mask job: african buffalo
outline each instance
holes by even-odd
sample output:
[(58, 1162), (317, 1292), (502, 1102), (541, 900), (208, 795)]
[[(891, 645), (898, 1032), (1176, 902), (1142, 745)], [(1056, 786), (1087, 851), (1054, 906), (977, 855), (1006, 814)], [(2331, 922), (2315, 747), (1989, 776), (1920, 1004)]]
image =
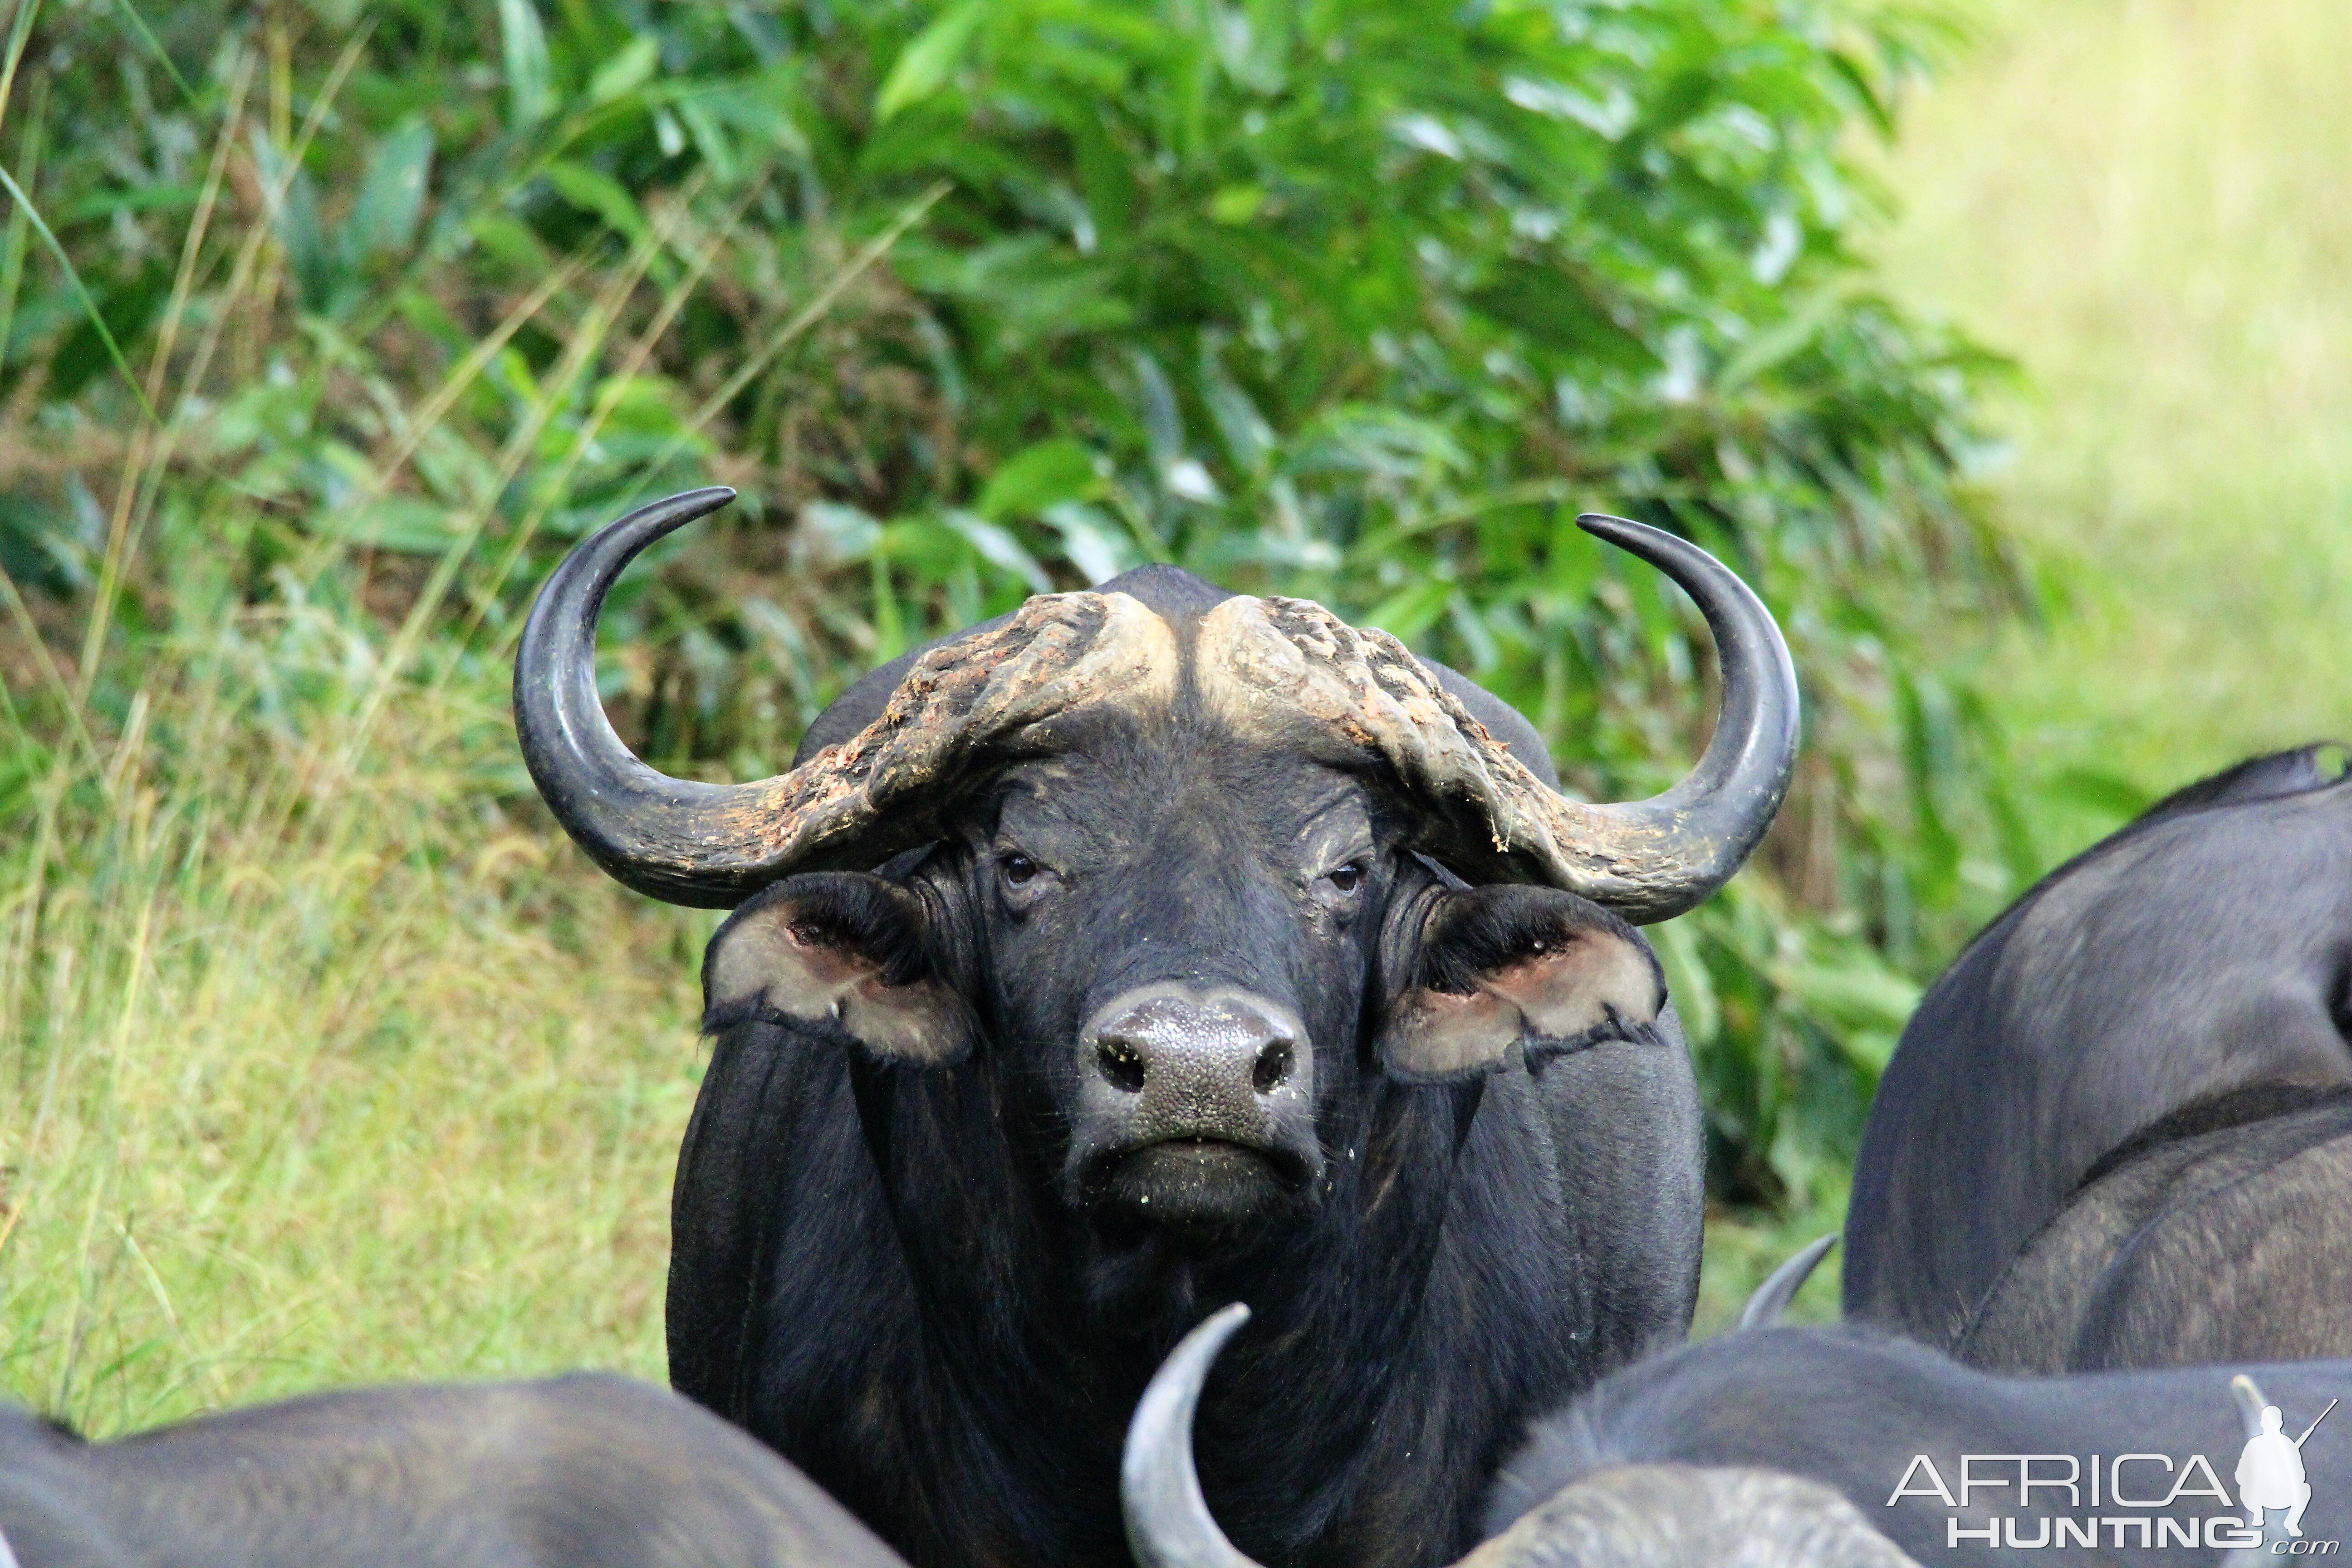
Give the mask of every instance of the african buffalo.
[(1794, 675), (1770, 616), (1729, 571), (1675, 536), (1613, 519), (1584, 526), (1664, 571), (1697, 600), (1721, 650), (1723, 712), (1696, 771), (1663, 796), (1625, 806), (1568, 800), (1527, 721), (1463, 679), (1300, 600), (1234, 596), (1168, 566), (1052, 596), (873, 672), (818, 719), (788, 774), (736, 787), (670, 780), (631, 756), (608, 725), (594, 688), (594, 624), (605, 591), (639, 550), (730, 498), (707, 489), (646, 508), (582, 543), (543, 590), (518, 652), (517, 728), (532, 773), (558, 819), (605, 870), (658, 899), (736, 909), (711, 942), (703, 973), (714, 1051), (677, 1168), (668, 1328), (674, 1384), (770, 1442), (919, 1563), (1124, 1564), (1115, 1477), (1124, 1419), (1162, 1354), (1213, 1302), (1250, 1300), (1261, 1324), (1236, 1352), (1248, 1395), (1213, 1391), (1203, 1419), (1219, 1441), (1209, 1485), (1252, 1548), (1286, 1564), (1433, 1563), (1473, 1537), (1476, 1493), (1520, 1423), (1607, 1370), (1685, 1333), (1696, 1287), (1701, 1200), (1696, 1094), (1654, 959), (1629, 925), (1687, 910), (1727, 878), (1759, 840), (1786, 788), (1797, 735)]
[(2322, 767), (2326, 747), (2255, 759), (2181, 792), (2045, 879), (1977, 939), (1925, 997), (1885, 1076), (1863, 1141), (1847, 1226), (1846, 1313), (1996, 1367), (2050, 1371), (2352, 1353), (2352, 788)]
[(0, 1564), (13, 1552), (21, 1568), (906, 1568), (875, 1536), (779, 1457), (677, 1394), (615, 1376), (577, 1375), (501, 1385), (394, 1387), (331, 1394), (228, 1412), (104, 1444), (91, 1444), (16, 1409), (0, 1408)]
[[(1526, 1447), (1505, 1466), (1487, 1500), (1487, 1540), (1460, 1568), (1865, 1568), (1904, 1563), (2208, 1564), (2337, 1555), (2352, 1524), (2352, 1428), (2328, 1425), (2329, 1401), (2352, 1395), (2352, 1361), (2018, 1378), (1978, 1372), (1905, 1339), (1848, 1328), (1741, 1332), (1670, 1352), (1615, 1374), (1533, 1427)], [(1124, 1492), (1139, 1568), (1255, 1568), (1223, 1537), (1192, 1476), (1190, 1413), (1220, 1344), (1247, 1313), (1238, 1306), (1211, 1319), (1179, 1347), (1139, 1405), (1127, 1454)], [(2257, 1456), (2253, 1438), (2292, 1457)]]

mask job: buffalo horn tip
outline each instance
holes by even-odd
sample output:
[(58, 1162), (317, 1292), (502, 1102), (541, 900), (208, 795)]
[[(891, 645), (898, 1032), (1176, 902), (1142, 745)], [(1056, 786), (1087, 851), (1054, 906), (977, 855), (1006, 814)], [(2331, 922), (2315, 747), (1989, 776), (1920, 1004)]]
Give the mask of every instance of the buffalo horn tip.
[(1137, 1568), (1259, 1568), (1230, 1543), (1211, 1513), (1201, 1489), (1192, 1451), (1192, 1421), (1208, 1372), (1226, 1342), (1249, 1320), (1248, 1306), (1234, 1302), (1212, 1315), (1184, 1336), (1156, 1373), (1139, 1402), (1128, 1434), (1121, 1467), (1121, 1494), (1128, 1535)]
[(1782, 1263), (1752, 1294), (1740, 1315), (1737, 1331), (1778, 1328), (1787, 1308), (1827, 1253), (1835, 1246), (1839, 1237), (1833, 1233), (1822, 1237)]

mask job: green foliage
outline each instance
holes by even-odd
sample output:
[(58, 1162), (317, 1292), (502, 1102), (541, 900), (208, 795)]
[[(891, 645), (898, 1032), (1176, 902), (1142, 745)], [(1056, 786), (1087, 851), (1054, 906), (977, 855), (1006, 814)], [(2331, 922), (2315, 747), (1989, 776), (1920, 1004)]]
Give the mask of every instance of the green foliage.
[[(1039, 592), (1171, 560), (1238, 588), (1313, 596), (1473, 674), (1535, 718), (1574, 787), (1598, 799), (1650, 793), (1675, 777), (1705, 737), (1708, 644), (1687, 605), (1573, 529), (1580, 509), (1625, 511), (1696, 538), (1757, 584), (1791, 637), (1809, 700), (1809, 759), (1759, 874), (1658, 937), (1703, 1067), (1725, 1194), (1775, 1202), (1844, 1151), (1919, 979), (2031, 867), (1985, 704), (1936, 658), (1954, 619), (2012, 614), (2022, 595), (1998, 536), (1959, 488), (1973, 446), (1970, 399), (1999, 363), (1909, 320), (1874, 289), (1854, 246), (1878, 203), (1846, 155), (1944, 37), (1922, 14), (1837, 0), (1496, 0), (1441, 12), (1410, 0), (1006, 0), (776, 7), (497, 0), (321, 0), (270, 17), (193, 1), (149, 7), (152, 41), (114, 8), (56, 6), (33, 26), (47, 95), (11, 108), (17, 166), (73, 274), (8, 229), (7, 405), (47, 450), (0, 488), (0, 557), (15, 579), (118, 626), (132, 656), (90, 674), (99, 711), (121, 714), (159, 647), (245, 626), (262, 671), (294, 609), (327, 606), (374, 674), (364, 713), (398, 684), (492, 685), (532, 584), (565, 543), (635, 500), (714, 477), (745, 489), (740, 515), (676, 542), (615, 595), (610, 695), (646, 754), (675, 772), (773, 772), (809, 718), (863, 667)], [(303, 686), (258, 673), (238, 698), (258, 723), (310, 724)], [(51, 746), (69, 702), (32, 724)]]

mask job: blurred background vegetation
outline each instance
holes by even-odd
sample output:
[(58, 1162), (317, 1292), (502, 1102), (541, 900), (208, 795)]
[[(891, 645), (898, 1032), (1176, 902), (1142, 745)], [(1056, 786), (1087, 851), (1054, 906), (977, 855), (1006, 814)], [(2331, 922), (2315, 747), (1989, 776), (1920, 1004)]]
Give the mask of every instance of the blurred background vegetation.
[(1705, 910), (1654, 931), (1698, 1058), (1710, 1119), (1709, 1322), (1794, 1240), (1834, 1226), (1866, 1098), (1921, 984), (2032, 877), (2166, 788), (2252, 749), (2352, 728), (2324, 662), (2352, 571), (2347, 174), (2352, 20), (2329, 0), (2074, 0), (1974, 13), (1852, 0), (1489, 0), (1442, 16), (1410, 0), (744, 0), (693, 6), (626, 0), (16, 0), (0, 67), (0, 1387), (103, 1431), (323, 1383), (611, 1364), (658, 1378), (668, 1171), (698, 1073), (693, 964), (710, 917), (646, 903), (604, 882), (548, 824), (515, 757), (504, 692), (513, 638), (538, 579), (572, 540), (641, 499), (717, 479), (744, 497), (633, 571), (607, 616), (605, 694), (625, 734), (667, 770), (722, 780), (772, 773), (823, 703), (871, 663), (1039, 592), (1170, 559), (1239, 588), (1311, 595), (1473, 673), (1535, 718), (1577, 790), (1623, 798), (1669, 782), (1705, 741), (1713, 672), (1688, 605), (1572, 530), (1578, 510), (1628, 512), (1700, 540), (1758, 585), (1790, 636), (1809, 703), (1807, 759), (1758, 865)]

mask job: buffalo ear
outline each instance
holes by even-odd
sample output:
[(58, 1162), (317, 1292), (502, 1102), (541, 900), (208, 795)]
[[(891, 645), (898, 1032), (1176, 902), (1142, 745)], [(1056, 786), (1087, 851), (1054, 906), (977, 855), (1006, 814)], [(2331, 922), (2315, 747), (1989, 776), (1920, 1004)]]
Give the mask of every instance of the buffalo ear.
[(764, 889), (735, 911), (712, 939), (704, 963), (705, 1031), (711, 1034), (747, 1021), (761, 1020), (841, 1033), (877, 1059), (919, 1066), (942, 1065), (961, 1059), (971, 1048), (973, 1032), (968, 1010), (954, 991), (931, 974), (926, 958), (927, 917), (919, 899), (879, 877), (847, 873), (814, 873), (793, 877)]
[(1623, 921), (1585, 900), (1560, 890), (1505, 885), (1446, 894), (1426, 919), (1413, 982), (1392, 1004), (1378, 1048), (1385, 1070), (1408, 1081), (1442, 1082), (1496, 1070), (1517, 1058), (1532, 1064), (1611, 1040), (1655, 1044), (1665, 995), (1662, 972), (1648, 946)]

